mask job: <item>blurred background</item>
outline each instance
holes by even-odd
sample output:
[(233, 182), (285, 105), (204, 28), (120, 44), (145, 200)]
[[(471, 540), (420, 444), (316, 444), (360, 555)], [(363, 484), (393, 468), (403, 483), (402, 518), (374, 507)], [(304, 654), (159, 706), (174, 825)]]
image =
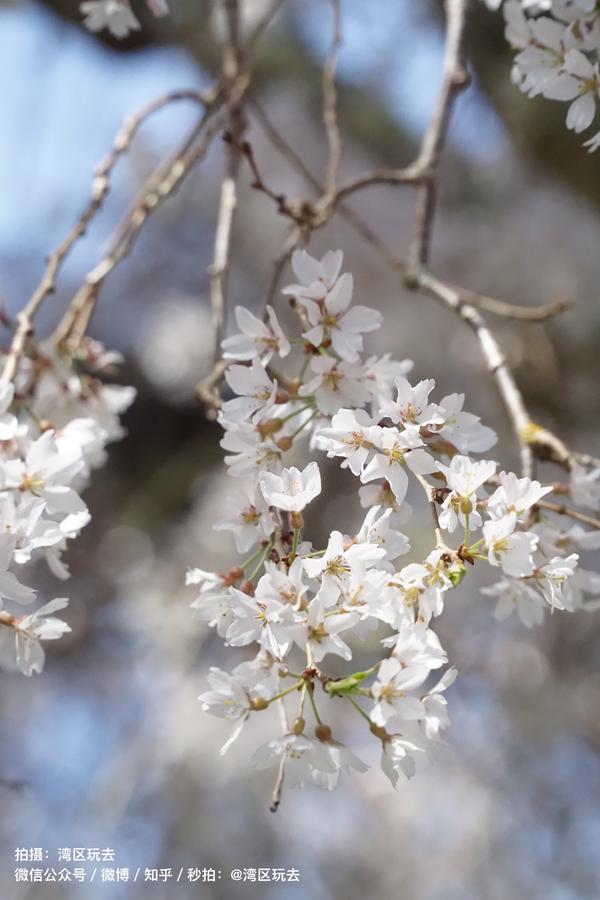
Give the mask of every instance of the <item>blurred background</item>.
[[(198, 701), (209, 665), (233, 666), (232, 657), (188, 609), (195, 593), (182, 584), (188, 565), (218, 570), (230, 564), (234, 549), (227, 536), (210, 531), (229, 486), (221, 463), (218, 426), (207, 421), (193, 394), (196, 381), (211, 368), (212, 350), (208, 280), (223, 155), (218, 141), (207, 160), (149, 222), (130, 258), (106, 282), (90, 333), (126, 354), (122, 380), (137, 385), (139, 398), (126, 417), (128, 433), (86, 494), (94, 519), (68, 553), (71, 635), (51, 647), (43, 677), (2, 674), (0, 681), (0, 898), (20, 898), (304, 898), (316, 900), (402, 897), (413, 900), (596, 900), (600, 895), (600, 719), (599, 618), (584, 613), (548, 615), (543, 626), (529, 632), (517, 621), (495, 622), (492, 601), (467, 586), (451, 597), (436, 629), (460, 676), (448, 696), (452, 721), (445, 757), (394, 793), (378, 767), (378, 751), (359, 721), (340, 721), (337, 732), (373, 767), (367, 774), (343, 780), (335, 793), (287, 791), (277, 816), (268, 812), (272, 775), (250, 769), (249, 752), (266, 737), (264, 720), (247, 731), (224, 759), (218, 755), (229, 726), (201, 712)], [(493, 322), (535, 419), (556, 430), (576, 449), (598, 454), (600, 165), (565, 128), (563, 104), (525, 100), (511, 84), (501, 18), (472, 0), (467, 39), (475, 85), (460, 98), (453, 123), (433, 244), (433, 271), (464, 285), (523, 305), (576, 299), (576, 308), (547, 325)], [(219, 29), (209, 0), (171, 0), (171, 17), (155, 21), (134, 1), (143, 30), (121, 43), (85, 32), (74, 0), (0, 3), (0, 293), (10, 316), (23, 304), (40, 278), (45, 255), (59, 243), (87, 200), (93, 166), (104, 156), (123, 117), (168, 89), (208, 85), (219, 61)], [(431, 111), (441, 72), (442, 18), (435, 0), (345, 0), (340, 75), (340, 116), (345, 148), (341, 174), (409, 162)], [(514, 439), (471, 332), (432, 300), (410, 294), (339, 216), (313, 240), (314, 251), (343, 247), (359, 300), (384, 311), (387, 326), (369, 339), (370, 350), (415, 359), (414, 378), (435, 377), (440, 393), (466, 390), (468, 407), (500, 433), (500, 458), (506, 467), (516, 462)], [(320, 71), (330, 38), (330, 9), (325, 0), (287, 0), (259, 46), (254, 96), (311, 171), (322, 178), (325, 160), (320, 107)], [(51, 329), (149, 171), (193, 122), (194, 110), (179, 105), (150, 121), (119, 168), (107, 207), (70, 257), (39, 327)], [(14, 848), (114, 847), (117, 867), (215, 867), (224, 873), (218, 884), (14, 885)], [(268, 199), (250, 189), (250, 174), (243, 168), (229, 300), (257, 309), (285, 232)], [(359, 194), (353, 208), (399, 250), (409, 243), (413, 208), (410, 191), (381, 187)], [(310, 196), (310, 190), (251, 116), (248, 136), (270, 185), (291, 197)], [(312, 516), (315, 543), (341, 518), (356, 525), (362, 520), (352, 483), (333, 467), (331, 492)], [(301, 884), (234, 885), (228, 876), (232, 867), (300, 868)], [(428, 549), (428, 523), (417, 497), (409, 530), (417, 554)], [(249, 25), (265, 10), (263, 0), (243, 0)], [(48, 598), (65, 590), (47, 580)], [(358, 652), (357, 665), (369, 658), (369, 646)]]

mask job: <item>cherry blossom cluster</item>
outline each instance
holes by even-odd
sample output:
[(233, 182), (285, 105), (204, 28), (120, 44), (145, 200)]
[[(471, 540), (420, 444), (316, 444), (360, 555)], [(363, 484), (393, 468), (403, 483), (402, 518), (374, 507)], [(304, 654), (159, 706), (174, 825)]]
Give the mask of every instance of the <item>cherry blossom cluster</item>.
[(99, 343), (85, 340), (75, 358), (41, 346), (35, 356), (20, 359), (14, 381), (0, 380), (0, 666), (18, 670), (27, 676), (41, 672), (44, 665), (43, 642), (59, 638), (70, 630), (69, 625), (53, 615), (67, 606), (68, 598), (56, 598), (23, 616), (23, 608), (36, 603), (37, 591), (28, 584), (36, 561), (45, 561), (53, 577), (63, 580), (69, 578), (69, 570), (62, 557), (69, 543), (90, 520), (90, 514), (81, 494), (93, 470), (105, 462), (107, 444), (123, 436), (120, 416), (134, 399), (134, 388), (102, 383), (99, 377), (120, 360), (118, 354), (107, 353)]
[[(530, 97), (541, 95), (548, 99), (569, 103), (565, 125), (577, 133), (583, 132), (591, 126), (596, 116), (596, 106), (600, 89), (599, 57), (600, 49), (600, 9), (596, 0), (492, 0), (483, 0), (492, 9), (497, 9), (502, 5), (506, 26), (506, 37), (516, 53), (512, 75), (513, 81)], [(600, 130), (584, 143), (590, 152), (595, 151), (600, 145)]]
[[(84, 0), (80, 5), (80, 10), (84, 18), (84, 24), (91, 32), (98, 32), (107, 28), (115, 38), (126, 38), (130, 32), (140, 29), (140, 24), (131, 7), (130, 0)], [(146, 0), (146, 5), (157, 18), (167, 15), (169, 11), (167, 0)]]
[[(200, 697), (204, 710), (232, 721), (235, 728), (222, 749), (227, 750), (251, 715), (262, 714), (272, 705), (298, 700), (284, 733), (259, 747), (252, 758), (258, 768), (279, 766), (288, 784), (334, 787), (342, 770), (365, 771), (366, 765), (334, 736), (328, 710), (332, 701), (361, 716), (381, 747), (381, 767), (395, 787), (401, 773), (408, 778), (436, 747), (449, 721), (444, 693), (456, 677), (431, 623), (443, 612), (446, 599), (473, 568), (489, 565), (500, 580), (484, 591), (496, 598), (499, 618), (515, 610), (528, 627), (540, 621), (545, 609), (571, 610), (594, 603), (587, 595), (600, 593), (600, 577), (577, 568), (579, 552), (600, 547), (600, 533), (564, 527), (543, 511), (543, 499), (553, 488), (502, 470), (494, 459), (473, 459), (496, 444), (496, 433), (464, 408), (464, 394), (451, 394), (433, 401), (434, 380), (408, 381), (411, 361), (364, 355), (363, 336), (383, 324), (379, 312), (353, 303), (353, 276), (341, 272), (342, 252), (329, 252), (319, 261), (302, 249), (291, 258), (296, 281), (284, 290), (302, 326), (298, 337), (286, 336), (272, 307), (262, 321), (242, 306), (234, 310), (239, 331), (222, 342), (226, 382), (234, 396), (223, 401), (219, 414), (226, 465), (235, 482), (228, 515), (214, 528), (231, 532), (237, 553), (245, 557), (223, 574), (191, 568), (186, 579), (199, 590), (192, 606), (231, 648), (248, 648), (256, 654), (228, 672), (213, 667), (208, 677), (210, 689)], [(325, 547), (314, 546), (305, 531), (305, 509), (323, 493), (319, 464), (314, 458), (298, 469), (288, 457), (306, 451), (339, 460), (365, 514), (359, 529), (332, 530)], [(406, 562), (412, 546), (401, 528), (413, 515), (406, 499), (411, 484), (432, 513), (432, 547), (425, 558)], [(361, 644), (381, 647), (366, 669), (333, 675)], [(575, 495), (586, 478), (599, 502), (598, 471), (574, 473)]]

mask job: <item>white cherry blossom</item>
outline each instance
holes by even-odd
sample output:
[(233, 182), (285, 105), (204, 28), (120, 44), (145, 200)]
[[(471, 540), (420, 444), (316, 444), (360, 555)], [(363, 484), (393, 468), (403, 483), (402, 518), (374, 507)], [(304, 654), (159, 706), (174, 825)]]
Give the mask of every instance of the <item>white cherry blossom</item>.
[(140, 24), (130, 7), (129, 0), (86, 0), (80, 4), (80, 11), (85, 16), (84, 24), (90, 31), (97, 32), (106, 28), (117, 38), (125, 38), (131, 31), (140, 30)]
[(488, 554), (489, 563), (493, 566), (500, 566), (505, 574), (516, 577), (524, 577), (532, 574), (534, 569), (533, 554), (537, 547), (538, 541), (537, 535), (531, 532), (516, 532), (517, 516), (515, 512), (511, 512), (501, 518), (485, 522), (483, 526), (484, 541)]
[(301, 512), (321, 491), (321, 479), (318, 464), (313, 461), (301, 471), (294, 467), (283, 469), (279, 475), (264, 471), (259, 474), (259, 483), (264, 497), (268, 504), (289, 512)]
[(266, 365), (275, 352), (283, 359), (290, 353), (290, 344), (281, 327), (272, 306), (266, 306), (269, 325), (262, 321), (243, 306), (235, 306), (235, 316), (239, 333), (226, 338), (222, 342), (223, 358), (251, 361), (258, 355)]
[(44, 668), (45, 652), (41, 642), (49, 640), (56, 640), (71, 631), (70, 626), (62, 620), (51, 614), (65, 608), (69, 602), (67, 598), (58, 598), (45, 604), (33, 613), (20, 619), (15, 626), (16, 657), (17, 665), (23, 674), (30, 677), (34, 672), (40, 674)]

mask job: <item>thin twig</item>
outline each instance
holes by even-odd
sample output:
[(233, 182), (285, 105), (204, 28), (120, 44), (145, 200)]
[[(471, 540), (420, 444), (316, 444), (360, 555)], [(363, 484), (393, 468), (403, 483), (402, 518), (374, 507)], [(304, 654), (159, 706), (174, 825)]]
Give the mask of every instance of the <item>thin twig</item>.
[(101, 288), (106, 278), (121, 261), (130, 253), (145, 222), (164, 200), (171, 196), (196, 164), (204, 158), (212, 140), (223, 124), (223, 114), (211, 109), (206, 111), (202, 121), (202, 127), (196, 126), (195, 130), (200, 136), (199, 142), (183, 153), (176, 154), (167, 169), (161, 167), (147, 180), (145, 189), (136, 207), (126, 216), (117, 229), (121, 239), (112, 242), (106, 255), (88, 274), (54, 333), (53, 338), (57, 344), (68, 344), (71, 349), (78, 345), (86, 330)]
[(409, 256), (410, 260), (417, 263), (423, 264), (428, 260), (432, 226), (436, 202), (436, 182), (439, 165), (446, 138), (454, 102), (459, 92), (467, 86), (469, 79), (463, 62), (463, 45), (467, 0), (446, 0), (446, 39), (443, 70), (443, 81), (433, 114), (423, 139), (419, 156), (418, 165), (427, 174), (427, 178), (418, 190), (415, 237)]
[(325, 189), (324, 202), (335, 196), (338, 169), (341, 157), (341, 142), (337, 114), (337, 97), (336, 76), (338, 52), (342, 42), (340, 0), (330, 0), (333, 20), (333, 32), (330, 50), (325, 62), (322, 81), (323, 89), (323, 118), (328, 148), (328, 155), (325, 179)]
[(561, 504), (546, 500), (539, 500), (536, 504), (537, 508), (546, 509), (555, 513), (569, 517), (584, 524), (588, 525), (595, 529), (600, 530), (600, 519), (593, 517)]
[(110, 190), (110, 177), (117, 162), (129, 149), (141, 125), (157, 112), (173, 102), (188, 101), (204, 105), (213, 101), (212, 93), (187, 90), (180, 90), (168, 93), (156, 99), (125, 119), (115, 138), (111, 149), (95, 170), (90, 199), (84, 211), (58, 248), (49, 256), (45, 272), (40, 282), (25, 307), (17, 316), (17, 326), (9, 352), (6, 359), (2, 375), (2, 381), (11, 381), (14, 377), (19, 359), (24, 351), (28, 339), (32, 332), (34, 319), (39, 309), (47, 297), (55, 291), (57, 278), (63, 262), (75, 243), (85, 234), (90, 223), (102, 208)]
[[(228, 142), (226, 172), (221, 187), (217, 224), (215, 235), (213, 262), (210, 267), (210, 288), (214, 338), (214, 363), (219, 362), (225, 315), (226, 293), (226, 283), (234, 216), (237, 203), (237, 182), (240, 160), (239, 144), (242, 139), (245, 128), (245, 122), (241, 105), (241, 97), (229, 96), (228, 101), (229, 125), (231, 138)], [(223, 53), (223, 78), (225, 83), (234, 85), (241, 74), (243, 63), (243, 56), (240, 37), (239, 4), (238, 0), (224, 0), (227, 28), (227, 38)]]
[(494, 378), (513, 426), (519, 444), (523, 474), (531, 477), (533, 461), (532, 447), (528, 439), (532, 426), (531, 418), (525, 406), (522, 395), (510, 370), (498, 342), (478, 310), (462, 301), (460, 294), (450, 286), (423, 270), (412, 276), (408, 284), (410, 288), (430, 295), (456, 312), (476, 334), (489, 372)]

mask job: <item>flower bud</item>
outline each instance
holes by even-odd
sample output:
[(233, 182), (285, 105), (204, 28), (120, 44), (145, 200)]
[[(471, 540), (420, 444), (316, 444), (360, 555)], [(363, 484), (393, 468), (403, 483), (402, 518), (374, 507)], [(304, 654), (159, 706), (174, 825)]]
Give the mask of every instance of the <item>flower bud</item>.
[(302, 717), (298, 717), (293, 722), (291, 730), (293, 734), (298, 735), (303, 734), (305, 726), (305, 721)]
[(257, 430), (263, 438), (264, 438), (279, 431), (283, 423), (280, 418), (275, 417), (265, 421), (257, 426)]
[(233, 566), (228, 573), (227, 578), (235, 581), (243, 577), (244, 571), (242, 567), (238, 566)]
[(318, 724), (315, 728), (315, 735), (319, 741), (330, 741), (332, 737), (332, 731), (329, 725), (323, 724)]
[(276, 441), (276, 445), (280, 450), (284, 451), (288, 451), (291, 447), (293, 443), (293, 439), (288, 436), (283, 436)]
[(242, 593), (246, 594), (251, 597), (255, 596), (254, 595), (254, 585), (251, 580), (246, 579), (239, 584), (239, 589)]
[(262, 696), (258, 696), (250, 701), (250, 708), (256, 711), (261, 711), (268, 708), (269, 704), (267, 700)]
[(386, 730), (381, 726), (374, 724), (376, 723), (371, 723), (370, 728), (371, 733), (383, 741), (388, 738), (388, 734)]

